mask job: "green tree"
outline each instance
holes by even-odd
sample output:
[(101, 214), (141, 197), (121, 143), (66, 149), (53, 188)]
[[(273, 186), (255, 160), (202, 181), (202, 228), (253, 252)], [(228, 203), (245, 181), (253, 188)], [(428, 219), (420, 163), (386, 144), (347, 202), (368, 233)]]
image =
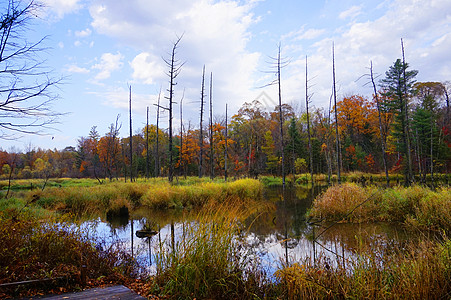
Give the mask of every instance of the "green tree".
[(381, 80), (381, 84), (385, 101), (389, 100), (385, 104), (395, 116), (395, 120), (393, 128), (394, 132), (393, 133), (394, 137), (398, 139), (397, 150), (403, 154), (404, 164), (404, 168), (406, 184), (410, 184), (413, 179), (410, 148), (409, 115), (409, 102), (413, 94), (414, 88), (415, 78), (418, 73), (418, 70), (408, 70), (409, 65), (398, 58), (385, 74), (385, 78)]
[(297, 128), (296, 119), (292, 117), (288, 129), (288, 140), (285, 146), (285, 152), (287, 159), (286, 163), (288, 163), (292, 174), (296, 173), (295, 172), (295, 162), (297, 158), (306, 158), (306, 153), (305, 151), (306, 147)]
[(266, 156), (266, 170), (273, 175), (274, 175), (277, 169), (279, 160), (277, 156), (275, 154), (275, 149), (274, 140), (272, 136), (271, 130), (267, 130), (265, 134), (264, 139), (265, 139), (265, 143), (262, 149)]

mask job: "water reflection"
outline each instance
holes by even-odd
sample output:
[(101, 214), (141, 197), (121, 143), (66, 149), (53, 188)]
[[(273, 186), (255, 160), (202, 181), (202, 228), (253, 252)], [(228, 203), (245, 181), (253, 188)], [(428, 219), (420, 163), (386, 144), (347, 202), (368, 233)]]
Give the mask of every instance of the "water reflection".
[[(329, 258), (333, 261), (339, 262), (357, 253), (364, 248), (379, 245), (388, 246), (402, 243), (413, 238), (412, 233), (408, 233), (400, 227), (387, 224), (337, 224), (329, 228), (327, 224), (319, 224), (315, 225), (308, 223), (305, 217), (307, 210), (311, 207), (313, 200), (325, 187), (318, 186), (312, 189), (308, 187), (287, 188), (284, 194), (281, 188), (271, 188), (265, 190), (265, 200), (273, 204), (256, 210), (254, 214), (243, 221), (243, 226), (246, 230), (242, 232), (239, 240), (243, 240), (267, 274), (271, 274), (282, 265), (311, 259), (313, 261), (318, 255)], [(113, 219), (108, 222), (100, 220), (91, 221), (90, 225), (99, 236), (110, 242), (118, 241), (124, 245), (141, 264), (146, 266), (146, 270), (151, 273), (156, 273), (155, 260), (158, 253), (164, 249), (169, 251), (174, 249), (177, 243), (184, 243), (186, 225), (194, 220), (197, 212), (183, 210), (151, 211), (142, 209), (131, 213), (129, 220), (119, 219)], [(135, 233), (139, 230), (149, 230), (157, 233), (151, 237), (137, 238)]]

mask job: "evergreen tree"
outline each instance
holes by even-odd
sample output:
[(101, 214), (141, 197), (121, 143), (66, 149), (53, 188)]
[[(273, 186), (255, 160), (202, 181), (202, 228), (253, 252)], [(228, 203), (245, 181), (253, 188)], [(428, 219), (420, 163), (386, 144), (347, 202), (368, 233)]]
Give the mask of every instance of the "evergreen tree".
[(287, 163), (289, 164), (291, 172), (294, 174), (296, 158), (306, 158), (305, 148), (306, 149), (296, 125), (296, 119), (292, 118), (289, 125), (288, 130), (288, 140), (285, 146), (285, 154), (287, 158)]
[(401, 59), (397, 59), (385, 74), (386, 76), (381, 82), (383, 94), (388, 101), (385, 104), (395, 116), (395, 120), (393, 128), (393, 136), (398, 139), (397, 150), (403, 154), (404, 164), (405, 168), (406, 182), (408, 185), (412, 180), (412, 174), (408, 171), (412, 168), (408, 159), (410, 155), (409, 151), (410, 147), (409, 142), (410, 138), (409, 125), (409, 114), (408, 110), (409, 104), (409, 100), (413, 93), (413, 86), (415, 82), (415, 78), (418, 73), (418, 70), (408, 70), (408, 63), (403, 63)]

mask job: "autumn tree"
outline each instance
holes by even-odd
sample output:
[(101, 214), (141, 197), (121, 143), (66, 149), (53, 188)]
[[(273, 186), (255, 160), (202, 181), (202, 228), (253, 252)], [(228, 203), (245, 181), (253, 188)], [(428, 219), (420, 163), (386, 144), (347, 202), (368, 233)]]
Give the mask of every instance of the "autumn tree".
[(114, 177), (118, 178), (119, 165), (120, 167), (122, 148), (119, 139), (119, 133), (121, 126), (119, 123), (119, 115), (118, 115), (115, 123), (110, 124), (109, 130), (104, 137), (100, 138), (98, 145), (98, 149), (99, 157), (100, 161), (104, 167), (105, 177), (108, 177), (111, 182)]

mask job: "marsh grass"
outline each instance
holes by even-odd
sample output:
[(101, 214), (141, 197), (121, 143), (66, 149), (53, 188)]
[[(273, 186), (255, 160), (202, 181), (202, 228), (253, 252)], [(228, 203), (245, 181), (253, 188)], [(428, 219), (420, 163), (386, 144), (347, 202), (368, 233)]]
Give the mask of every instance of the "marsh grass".
[(159, 178), (147, 181), (141, 180), (135, 183), (111, 182), (102, 184), (82, 186), (83, 180), (79, 185), (75, 184), (66, 186), (48, 187), (44, 190), (38, 189), (27, 191), (15, 191), (14, 197), (28, 201), (33, 200), (37, 206), (49, 210), (61, 212), (69, 212), (77, 216), (87, 216), (107, 212), (115, 213), (124, 209), (131, 210), (143, 206), (155, 209), (182, 208), (199, 208), (211, 202), (221, 203), (232, 199), (244, 202), (256, 199), (261, 199), (263, 194), (263, 186), (258, 180), (248, 179), (227, 182), (219, 181), (209, 181), (205, 179), (197, 179), (189, 178), (185, 181), (181, 181), (179, 185), (175, 184), (171, 185), (165, 180)]
[(291, 299), (329, 299), (333, 298), (342, 299), (447, 299), (451, 291), (451, 283), (449, 279), (451, 275), (451, 254), (450, 241), (446, 240), (443, 244), (432, 242), (413, 242), (402, 248), (395, 248), (388, 251), (383, 247), (362, 250), (359, 255), (348, 259), (345, 266), (339, 263), (334, 265), (325, 257), (321, 257), (314, 263), (308, 260), (278, 270), (275, 275), (278, 280), (279, 296)]
[(400, 222), (417, 228), (443, 230), (448, 233), (451, 232), (451, 190), (448, 188), (443, 188), (435, 191), (419, 186), (414, 186), (406, 188), (399, 186), (382, 190), (372, 186), (368, 187), (364, 187), (351, 183), (331, 187), (318, 197), (314, 201), (312, 209), (308, 212), (310, 217), (319, 218), (329, 221), (365, 222), (374, 221)]
[(203, 299), (245, 299), (262, 297), (270, 291), (267, 278), (264, 273), (260, 270), (254, 257), (244, 245), (245, 241), (241, 233), (243, 229), (240, 220), (246, 217), (249, 212), (242, 202), (226, 201), (219, 205), (206, 206), (197, 216), (193, 222), (185, 224), (186, 228), (182, 240), (177, 242), (174, 249), (167, 247), (158, 253), (157, 265), (158, 270), (156, 275), (153, 289), (163, 296), (170, 296), (171, 298), (186, 299), (198, 298)]

